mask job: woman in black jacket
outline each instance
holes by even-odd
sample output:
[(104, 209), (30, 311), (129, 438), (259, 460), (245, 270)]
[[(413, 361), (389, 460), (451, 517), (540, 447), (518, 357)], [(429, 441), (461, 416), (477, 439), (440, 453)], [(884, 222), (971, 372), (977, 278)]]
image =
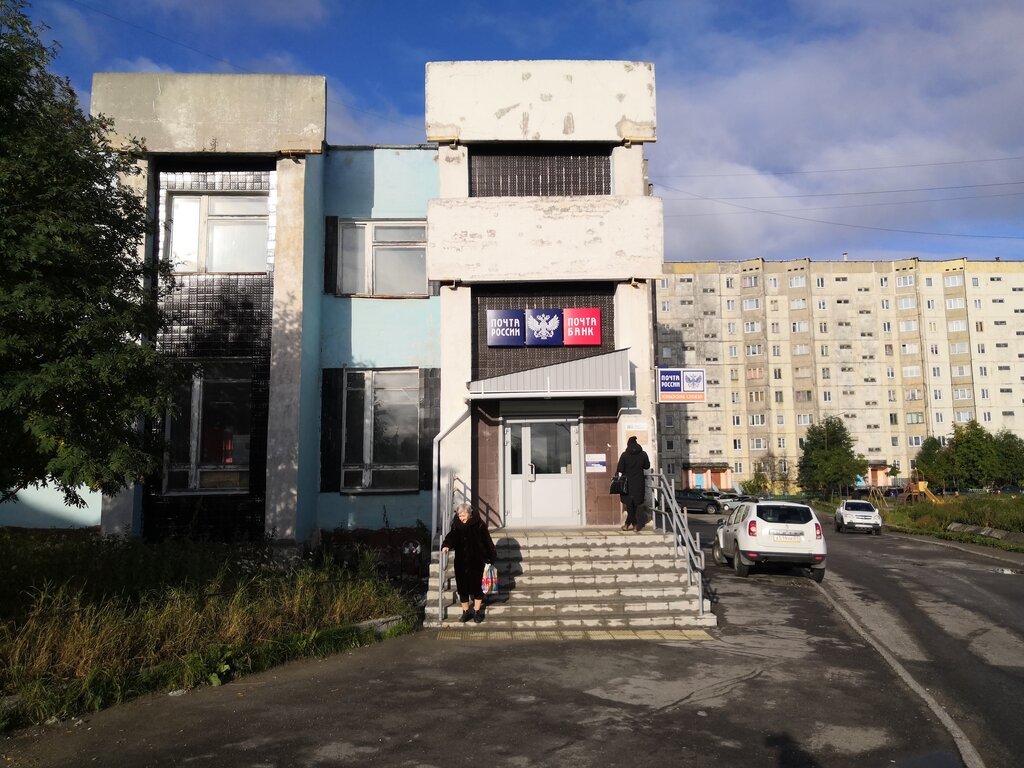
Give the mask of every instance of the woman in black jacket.
[[(457, 589), (463, 613), (459, 621), (465, 623), (471, 619), (480, 624), (484, 618), (482, 606), (483, 595), (482, 588), (482, 578), (485, 565), (493, 563), (496, 558), (496, 550), (486, 524), (468, 502), (462, 502), (456, 508), (450, 531), (442, 542), (441, 552), (453, 551), (455, 555), (454, 565)], [(473, 603), (473, 611), (468, 607), (471, 599)]]
[(620, 499), (626, 511), (626, 518), (625, 523), (622, 527), (623, 531), (634, 530), (638, 532), (642, 529), (644, 524), (638, 520), (638, 509), (645, 501), (646, 492), (645, 487), (645, 471), (651, 466), (649, 457), (639, 444), (635, 436), (631, 436), (628, 440), (626, 449), (619, 458), (616, 472), (627, 480), (626, 493), (620, 494)]

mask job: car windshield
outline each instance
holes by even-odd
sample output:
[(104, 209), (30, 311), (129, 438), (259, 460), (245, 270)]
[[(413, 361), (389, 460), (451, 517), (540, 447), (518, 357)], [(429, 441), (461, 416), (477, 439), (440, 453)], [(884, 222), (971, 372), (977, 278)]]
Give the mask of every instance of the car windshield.
[(845, 507), (846, 509), (852, 511), (860, 511), (871, 512), (875, 510), (869, 502), (855, 501), (847, 501)]
[(761, 505), (757, 509), (757, 517), (769, 523), (798, 524), (804, 524), (811, 521), (813, 516), (809, 507), (801, 506)]

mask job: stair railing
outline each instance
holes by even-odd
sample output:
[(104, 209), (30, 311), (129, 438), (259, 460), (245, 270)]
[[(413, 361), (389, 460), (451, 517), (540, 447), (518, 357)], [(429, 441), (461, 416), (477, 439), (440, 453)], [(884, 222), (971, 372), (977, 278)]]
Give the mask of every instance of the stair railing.
[(681, 549), (686, 562), (688, 584), (692, 586), (696, 585), (699, 598), (698, 603), (698, 616), (704, 617), (703, 571), (705, 566), (705, 556), (700, 544), (700, 535), (691, 533), (688, 523), (688, 515), (685, 509), (681, 509), (675, 497), (675, 481), (669, 481), (661, 472), (647, 471), (646, 476), (652, 500), (653, 524), (664, 532), (670, 532), (672, 536), (674, 557), (679, 558)]
[(450, 471), (439, 505), (440, 509), (437, 524), (438, 534), (432, 545), (437, 547), (438, 555), (438, 621), (439, 625), (443, 623), (443, 617), (446, 574), (448, 565), (449, 553), (441, 550), (441, 545), (450, 530), (454, 512), (456, 505), (469, 500), (470, 493), (468, 485)]

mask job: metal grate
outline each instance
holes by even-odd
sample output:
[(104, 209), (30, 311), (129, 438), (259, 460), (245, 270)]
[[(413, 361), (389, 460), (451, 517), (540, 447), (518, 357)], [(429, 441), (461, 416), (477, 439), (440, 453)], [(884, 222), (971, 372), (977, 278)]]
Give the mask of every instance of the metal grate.
[(500, 197), (609, 195), (611, 191), (611, 148), (603, 145), (544, 145), (514, 146), (502, 145), (497, 147), (477, 146), (469, 147), (470, 197)]

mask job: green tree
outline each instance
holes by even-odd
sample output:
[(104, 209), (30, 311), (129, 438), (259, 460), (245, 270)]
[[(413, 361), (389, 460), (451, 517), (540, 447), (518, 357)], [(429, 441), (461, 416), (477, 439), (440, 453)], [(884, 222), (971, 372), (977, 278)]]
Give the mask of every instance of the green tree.
[(753, 477), (740, 483), (740, 487), (743, 493), (747, 495), (762, 495), (770, 492), (771, 486), (768, 476), (760, 466), (755, 471)]
[(841, 418), (831, 416), (808, 428), (798, 466), (798, 482), (803, 489), (815, 493), (841, 491), (854, 485), (858, 477), (867, 476), (869, 462), (861, 455), (855, 454), (853, 440)]
[(55, 50), (44, 45), (19, 0), (0, 0), (0, 249), (4, 261), (0, 281), (0, 500), (6, 500), (20, 489), (54, 482), (70, 505), (84, 503), (76, 489), (82, 486), (112, 494), (158, 467), (159, 447), (152, 433), (138, 428), (142, 418), (161, 416), (175, 380), (173, 363), (157, 354), (152, 342), (162, 322), (155, 290), (146, 287), (161, 284), (156, 270), (138, 259), (138, 247), (148, 226), (144, 202), (120, 180), (140, 172), (130, 152), (114, 152), (108, 141), (111, 121), (85, 116), (68, 81), (47, 71)]
[(1024, 482), (1024, 439), (1008, 430), (1002, 430), (993, 437), (998, 458), (997, 471), (995, 479), (995, 484), (1021, 486)]
[(926, 481), (933, 487), (943, 488), (947, 486), (951, 478), (948, 453), (937, 438), (930, 436), (925, 438), (915, 460), (917, 470)]
[(951, 470), (959, 485), (974, 488), (986, 487), (994, 481), (998, 473), (999, 457), (994, 439), (977, 421), (971, 420), (966, 425), (954, 425), (954, 433), (947, 447), (951, 457)]

